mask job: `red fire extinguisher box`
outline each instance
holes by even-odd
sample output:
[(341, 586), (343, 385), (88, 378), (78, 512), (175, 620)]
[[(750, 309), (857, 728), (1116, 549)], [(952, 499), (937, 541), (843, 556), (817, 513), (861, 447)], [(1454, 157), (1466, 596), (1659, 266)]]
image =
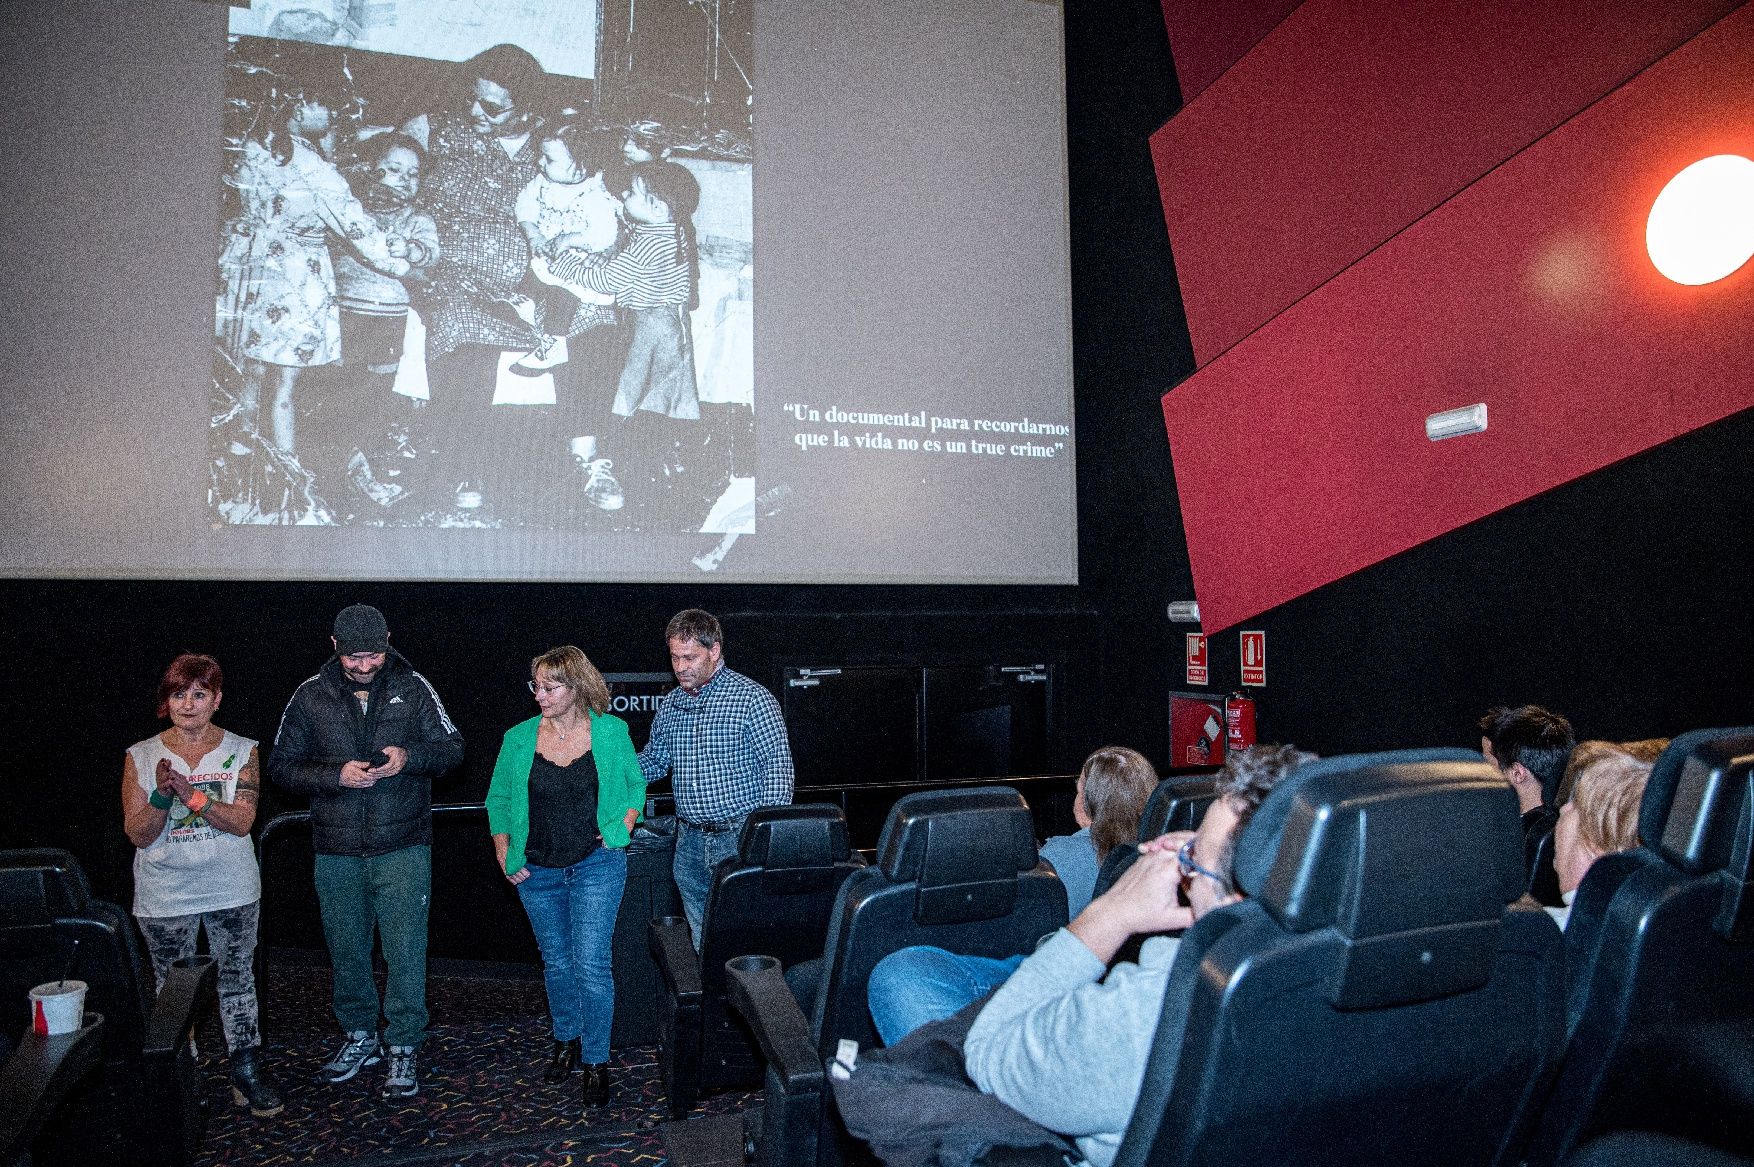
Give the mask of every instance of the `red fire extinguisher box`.
[(1256, 713), (1254, 699), (1241, 694), (1219, 696), (1207, 693), (1171, 692), (1169, 696), (1170, 766), (1171, 771), (1212, 768), (1222, 764), (1229, 750), (1246, 748), (1256, 743)]

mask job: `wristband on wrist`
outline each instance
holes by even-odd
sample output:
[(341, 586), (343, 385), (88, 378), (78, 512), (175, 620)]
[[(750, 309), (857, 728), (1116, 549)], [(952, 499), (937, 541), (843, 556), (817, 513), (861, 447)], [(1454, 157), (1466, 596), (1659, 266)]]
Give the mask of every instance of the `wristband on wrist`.
[(195, 799), (184, 802), (191, 814), (198, 815), (204, 812), (212, 801), (205, 792), (197, 790), (195, 794)]
[(155, 790), (149, 797), (149, 805), (160, 810), (168, 810), (174, 802), (172, 798), (160, 791)]

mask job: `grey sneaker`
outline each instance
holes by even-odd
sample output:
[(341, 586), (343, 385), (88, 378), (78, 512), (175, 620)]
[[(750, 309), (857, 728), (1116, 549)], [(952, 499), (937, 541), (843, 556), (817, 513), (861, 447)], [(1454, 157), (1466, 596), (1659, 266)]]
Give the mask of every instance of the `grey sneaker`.
[(387, 1099), (414, 1097), (418, 1090), (415, 1046), (390, 1046), (389, 1051), (389, 1071), (380, 1095)]
[(355, 1031), (348, 1033), (341, 1047), (330, 1061), (321, 1067), (319, 1073), (320, 1080), (332, 1084), (345, 1082), (357, 1075), (362, 1067), (380, 1062), (380, 1046), (377, 1036), (369, 1031)]

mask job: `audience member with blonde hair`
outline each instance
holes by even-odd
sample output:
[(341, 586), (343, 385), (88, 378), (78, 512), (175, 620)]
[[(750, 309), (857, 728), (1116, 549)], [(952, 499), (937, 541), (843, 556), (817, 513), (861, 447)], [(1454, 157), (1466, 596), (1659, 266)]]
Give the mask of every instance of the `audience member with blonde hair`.
[(1050, 837), (1042, 846), (1041, 855), (1053, 864), (1066, 889), (1069, 916), (1075, 916), (1090, 902), (1101, 865), (1115, 845), (1134, 842), (1145, 806), (1159, 779), (1149, 760), (1133, 749), (1108, 745), (1093, 752), (1085, 761), (1077, 781), (1073, 817), (1080, 829), (1075, 834)]
[(1565, 907), (1550, 909), (1562, 927), (1567, 923), (1572, 898), (1592, 863), (1603, 855), (1638, 846), (1637, 823), (1645, 786), (1653, 765), (1615, 747), (1600, 754), (1577, 774), (1572, 797), (1563, 807), (1555, 831), (1555, 868)]

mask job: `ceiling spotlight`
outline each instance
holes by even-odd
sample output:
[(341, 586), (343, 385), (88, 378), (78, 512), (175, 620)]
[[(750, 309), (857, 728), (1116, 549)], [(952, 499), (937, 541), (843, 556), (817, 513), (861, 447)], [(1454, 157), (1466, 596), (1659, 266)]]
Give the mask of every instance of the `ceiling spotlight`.
[(1684, 168), (1667, 183), (1652, 205), (1646, 229), (1647, 250), (1657, 271), (1676, 283), (1693, 286), (1715, 282), (1735, 272), (1754, 255), (1754, 159), (1729, 154), (1707, 157)]

